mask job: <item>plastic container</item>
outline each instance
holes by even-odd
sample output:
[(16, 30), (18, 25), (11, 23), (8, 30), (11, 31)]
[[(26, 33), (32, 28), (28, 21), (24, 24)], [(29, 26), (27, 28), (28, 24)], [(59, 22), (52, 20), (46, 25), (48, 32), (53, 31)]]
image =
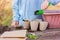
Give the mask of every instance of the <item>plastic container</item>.
[(45, 22), (46, 20), (49, 24), (48, 28), (60, 28), (60, 11), (58, 10), (48, 10), (43, 12), (45, 13), (42, 15)]

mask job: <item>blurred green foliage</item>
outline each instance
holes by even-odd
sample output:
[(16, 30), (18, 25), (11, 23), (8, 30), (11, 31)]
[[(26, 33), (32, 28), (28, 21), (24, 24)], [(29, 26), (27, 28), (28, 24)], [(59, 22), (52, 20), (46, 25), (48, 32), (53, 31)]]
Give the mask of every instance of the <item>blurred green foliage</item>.
[(10, 1), (8, 2), (5, 0), (6, 1), (6, 4), (4, 4), (5, 2), (3, 0), (4, 3), (1, 5), (5, 5), (0, 7), (4, 9), (0, 9), (1, 10), (0, 13), (0, 25), (5, 26), (9, 26), (11, 24), (12, 16), (12, 12), (11, 3), (13, 2)]

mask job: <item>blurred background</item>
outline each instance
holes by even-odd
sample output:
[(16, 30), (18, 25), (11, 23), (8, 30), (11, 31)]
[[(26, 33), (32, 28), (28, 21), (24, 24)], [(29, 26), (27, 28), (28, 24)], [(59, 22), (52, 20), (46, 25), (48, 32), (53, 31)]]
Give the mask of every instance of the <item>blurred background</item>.
[(12, 5), (12, 0), (0, 0), (0, 26), (7, 26), (11, 24), (12, 16), (12, 7), (11, 3)]
[[(11, 25), (12, 15), (12, 0), (0, 0), (0, 26), (7, 26)], [(60, 10), (60, 2), (55, 5), (51, 5), (46, 9), (49, 10)]]

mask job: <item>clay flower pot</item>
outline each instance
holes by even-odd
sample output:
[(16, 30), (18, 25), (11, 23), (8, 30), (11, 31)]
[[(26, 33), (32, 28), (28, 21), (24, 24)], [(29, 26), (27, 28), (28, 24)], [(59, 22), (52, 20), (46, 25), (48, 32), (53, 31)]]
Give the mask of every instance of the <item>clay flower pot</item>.
[(31, 30), (32, 31), (37, 31), (38, 27), (38, 22), (36, 21), (32, 21), (30, 22)]
[(43, 16), (43, 20), (49, 22), (49, 27), (47, 28), (60, 28), (60, 10), (48, 10), (45, 12), (44, 13), (42, 16)]
[(30, 23), (28, 20), (24, 20), (23, 23), (23, 28), (25, 29), (29, 29)]
[(40, 23), (39, 29), (42, 31), (47, 29), (46, 28), (48, 27), (48, 22), (43, 22), (45, 21), (41, 22)]

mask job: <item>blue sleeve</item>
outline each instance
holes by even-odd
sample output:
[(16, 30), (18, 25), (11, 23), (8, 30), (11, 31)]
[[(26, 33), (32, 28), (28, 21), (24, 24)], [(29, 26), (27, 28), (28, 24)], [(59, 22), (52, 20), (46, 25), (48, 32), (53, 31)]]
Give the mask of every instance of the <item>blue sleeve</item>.
[(18, 4), (19, 0), (12, 0), (12, 13), (13, 17), (12, 15), (13, 19), (12, 21), (19, 21), (20, 16), (19, 11), (19, 2)]
[(47, 0), (54, 5), (58, 3), (59, 1), (60, 3), (60, 0)]

